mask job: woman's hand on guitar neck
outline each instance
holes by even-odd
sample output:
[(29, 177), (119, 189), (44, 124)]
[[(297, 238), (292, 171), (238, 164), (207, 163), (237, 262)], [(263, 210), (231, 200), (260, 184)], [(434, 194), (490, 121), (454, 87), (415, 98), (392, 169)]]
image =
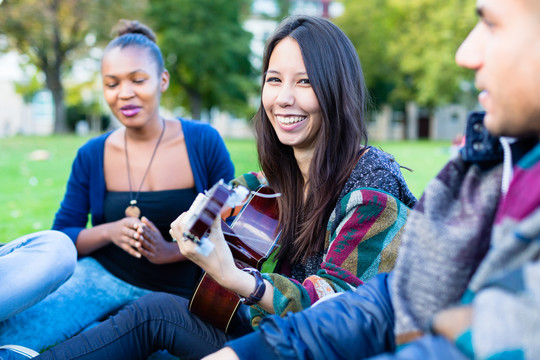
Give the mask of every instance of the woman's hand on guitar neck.
[(206, 256), (200, 253), (198, 250), (199, 245), (193, 241), (185, 240), (184, 236), (185, 228), (185, 217), (189, 215), (183, 212), (171, 225), (171, 236), (176, 240), (181, 253), (204, 270), (222, 286), (227, 287), (226, 284), (234, 283), (235, 274), (241, 272), (236, 266), (232, 255), (223, 235), (221, 227), (221, 220), (219, 216), (214, 222), (210, 232), (209, 239), (215, 246), (213, 250)]
[[(210, 232), (209, 239), (215, 246), (213, 250), (206, 256), (197, 251), (199, 245), (193, 241), (188, 240), (184, 240), (185, 224), (184, 218), (190, 215), (183, 213), (172, 223), (170, 232), (172, 237), (177, 241), (181, 253), (204, 270), (220, 285), (244, 297), (249, 297), (255, 288), (256, 282), (253, 276), (241, 270), (236, 266), (235, 261), (228, 245), (225, 240), (221, 226), (221, 220), (219, 216), (213, 223)], [(258, 304), (271, 313), (274, 313), (273, 304), (273, 287), (269, 282), (265, 280), (266, 286), (266, 290), (262, 299)]]

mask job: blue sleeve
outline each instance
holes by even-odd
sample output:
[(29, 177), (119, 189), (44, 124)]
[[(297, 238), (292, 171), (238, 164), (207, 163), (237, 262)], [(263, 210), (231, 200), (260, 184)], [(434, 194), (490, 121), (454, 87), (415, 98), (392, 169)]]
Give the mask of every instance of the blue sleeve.
[(221, 179), (228, 182), (234, 178), (234, 166), (224, 142), (217, 130), (208, 124), (181, 119), (184, 132), (188, 154), (195, 182), (196, 190), (200, 192), (208, 189)]
[(353, 292), (345, 292), (334, 298), (324, 301), (298, 313), (290, 313), (282, 318), (274, 315), (264, 319), (257, 331), (249, 335), (227, 343), (239, 356), (241, 360), (274, 358), (285, 359), (340, 359), (363, 358), (395, 350), (394, 331), (394, 315), (388, 290), (391, 276), (387, 274), (380, 274)]
[(85, 228), (87, 223), (90, 205), (90, 198), (89, 194), (90, 190), (90, 170), (88, 166), (89, 159), (86, 159), (89, 154), (84, 152), (84, 148), (80, 148), (73, 163), (71, 173), (68, 180), (64, 197), (56, 214), (53, 224), (52, 229), (61, 231), (68, 235), (75, 244), (79, 232)]
[(207, 136), (208, 143), (207, 150), (208, 148), (207, 160), (209, 163), (208, 168), (209, 188), (213, 185), (221, 179), (222, 179), (227, 183), (234, 178), (234, 166), (230, 157), (230, 155), (223, 140), (216, 129), (211, 128), (211, 131), (208, 132), (208, 138)]

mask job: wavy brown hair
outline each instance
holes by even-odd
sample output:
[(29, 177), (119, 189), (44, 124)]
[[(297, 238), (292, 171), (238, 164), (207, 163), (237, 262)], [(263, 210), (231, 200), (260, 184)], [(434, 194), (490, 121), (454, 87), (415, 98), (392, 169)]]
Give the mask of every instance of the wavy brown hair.
[[(308, 77), (319, 103), (322, 115), (322, 124), (316, 140), (317, 147), (314, 153), (309, 169), (308, 183), (305, 183), (295, 158), (292, 147), (284, 145), (280, 142), (264, 109), (262, 102), (254, 119), (259, 160), (261, 167), (274, 190), (282, 194), (279, 200), (280, 211), (279, 220), (281, 228), (280, 247), (277, 258), (292, 264), (301, 262), (323, 249), (328, 219), (347, 180), (358, 159), (362, 145), (367, 145), (367, 133), (364, 122), (365, 110), (368, 99), (363, 74), (357, 53), (351, 42), (337, 26), (325, 19), (308, 16), (293, 16), (285, 19), (267, 42), (263, 59), (262, 80), (263, 88), (270, 57), (277, 44), (287, 36), (296, 40), (300, 48)], [(304, 188), (308, 191), (304, 198)]]

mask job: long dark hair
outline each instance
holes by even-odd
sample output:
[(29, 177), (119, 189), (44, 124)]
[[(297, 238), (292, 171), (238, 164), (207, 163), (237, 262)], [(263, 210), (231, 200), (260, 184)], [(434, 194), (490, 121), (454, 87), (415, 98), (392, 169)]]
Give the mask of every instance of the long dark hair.
[(128, 20), (122, 19), (115, 26), (112, 32), (116, 37), (112, 40), (109, 43), (105, 49), (105, 53), (114, 48), (119, 47), (122, 49), (128, 47), (135, 46), (146, 49), (149, 51), (157, 65), (158, 74), (161, 74), (165, 70), (163, 57), (160, 49), (156, 43), (156, 37), (153, 31), (146, 25), (135, 20)]
[[(263, 59), (262, 80), (263, 88), (270, 57), (277, 44), (287, 36), (296, 40), (300, 48), (308, 77), (319, 103), (322, 115), (322, 124), (316, 141), (317, 147), (314, 153), (309, 169), (308, 183), (304, 184), (304, 180), (296, 161), (292, 147), (284, 145), (280, 142), (261, 103), (258, 111), (254, 118), (256, 133), (259, 162), (271, 186), (283, 196), (279, 199), (280, 209), (280, 223), (282, 230), (278, 259), (292, 264), (301, 262), (323, 249), (325, 239), (327, 222), (342, 189), (356, 163), (362, 146), (367, 144), (367, 132), (364, 122), (365, 110), (368, 99), (359, 58), (352, 43), (336, 25), (325, 19), (308, 16), (293, 16), (285, 19), (267, 42)], [(309, 191), (304, 199), (305, 186)]]

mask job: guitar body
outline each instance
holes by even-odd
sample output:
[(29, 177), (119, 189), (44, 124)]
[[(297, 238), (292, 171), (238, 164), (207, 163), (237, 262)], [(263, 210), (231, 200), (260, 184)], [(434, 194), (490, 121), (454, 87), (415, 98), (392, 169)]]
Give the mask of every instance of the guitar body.
[(226, 332), (229, 330), (233, 317), (241, 303), (240, 298), (237, 294), (221, 286), (211, 277), (206, 273), (204, 273), (190, 301), (189, 310), (205, 321), (212, 324), (219, 329)]
[[(251, 198), (229, 227), (222, 219), (222, 229), (238, 268), (251, 267), (260, 269), (263, 263), (274, 249), (279, 234), (278, 229), (278, 207), (276, 199), (252, 195)], [(236, 293), (222, 287), (213, 279), (208, 274), (204, 273), (192, 296), (189, 306), (190, 311), (209, 323), (226, 332), (229, 330), (233, 317), (241, 303), (240, 298)], [(256, 193), (272, 195), (273, 191), (267, 187), (261, 187)]]

